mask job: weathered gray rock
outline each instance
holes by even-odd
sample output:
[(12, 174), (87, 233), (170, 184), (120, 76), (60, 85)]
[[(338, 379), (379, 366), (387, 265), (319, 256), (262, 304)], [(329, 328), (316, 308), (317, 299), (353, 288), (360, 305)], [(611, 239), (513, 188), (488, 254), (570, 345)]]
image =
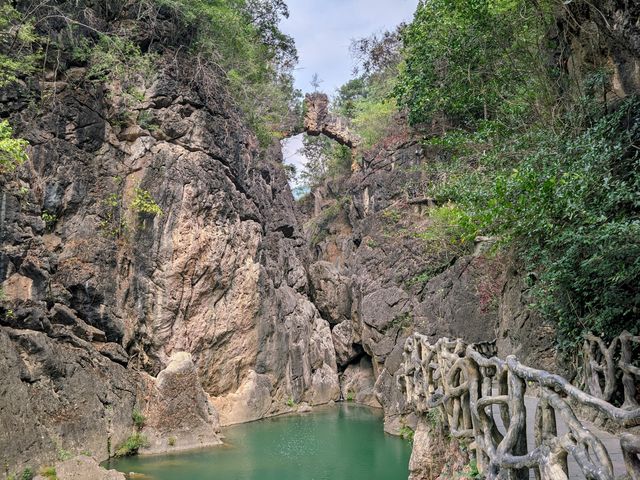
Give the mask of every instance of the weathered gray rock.
[(28, 466), (37, 471), (38, 466), (53, 464), (63, 452), (74, 455), (88, 451), (99, 460), (107, 459), (114, 446), (124, 441), (132, 431), (132, 413), (136, 398), (136, 385), (140, 385), (138, 375), (113, 362), (93, 348), (91, 344), (66, 332), (53, 338), (42, 332), (0, 327), (0, 439), (0, 450), (10, 472), (18, 473)]
[(448, 442), (442, 426), (435, 421), (424, 417), (419, 418), (413, 437), (413, 446), (409, 464), (409, 480), (433, 480), (438, 477), (446, 463), (450, 460), (447, 456), (447, 452)]
[[(222, 424), (251, 420), (286, 411), (288, 398), (317, 404), (339, 399), (339, 383), (330, 327), (309, 300), (308, 253), (284, 170), (278, 143), (265, 150), (247, 126), (224, 88), (199, 89), (186, 74), (191, 59), (174, 55), (168, 64), (159, 59), (154, 80), (135, 80), (144, 100), (126, 101), (121, 82), (104, 83), (87, 81), (87, 68), (69, 68), (64, 62), (47, 75), (49, 84), (63, 78), (64, 86), (43, 85), (56, 91), (55, 102), (44, 104), (36, 114), (29, 110), (29, 99), (41, 95), (39, 84), (16, 83), (0, 96), (0, 112), (31, 145), (29, 161), (2, 182), (3, 222), (0, 226), (0, 281), (7, 298), (0, 308), (0, 332), (9, 339), (0, 354), (3, 384), (12, 394), (0, 397), (0, 448), (16, 466), (55, 456), (57, 448), (51, 436), (64, 429), (57, 441), (70, 450), (81, 444), (96, 450), (99, 459), (106, 457), (109, 437), (113, 448), (132, 433), (132, 407), (148, 404), (139, 392), (148, 392), (141, 370), (154, 377), (167, 368), (176, 352), (190, 353), (203, 389), (219, 407)], [(119, 18), (105, 22), (93, 11), (90, 20), (115, 31), (138, 20), (125, 8)], [(163, 214), (140, 212), (134, 200), (146, 192)], [(162, 441), (179, 426), (158, 421), (154, 424)], [(143, 128), (134, 121), (143, 113), (155, 121), (154, 129)], [(60, 7), (73, 18), (78, 12), (66, 4)], [(29, 338), (43, 347), (23, 348)], [(119, 117), (125, 107), (129, 114), (125, 122)], [(53, 415), (32, 414), (36, 409)], [(214, 84), (222, 79), (208, 78)]]
[(147, 382), (148, 389), (144, 396), (146, 404), (143, 410), (145, 424), (142, 431), (149, 443), (139, 453), (151, 454), (205, 447), (222, 443), (218, 435), (219, 427), (218, 413), (210, 402), (208, 397), (202, 388), (198, 374), (190, 354), (185, 352), (177, 352), (171, 356), (168, 366), (158, 374), (157, 378)]
[(332, 324), (338, 324), (350, 318), (351, 310), (351, 292), (350, 283), (348, 278), (340, 274), (335, 266), (329, 262), (321, 261), (310, 265), (309, 270), (309, 277), (311, 281), (311, 295), (314, 303), (320, 312), (322, 316)]
[(524, 364), (537, 368), (553, 372), (558, 372), (557, 355), (555, 344), (556, 333), (554, 328), (529, 308), (531, 300), (524, 276), (514, 265), (510, 265), (507, 274), (507, 280), (502, 293), (498, 314), (497, 337), (496, 343), (498, 354), (503, 358), (509, 355), (515, 355)]
[(361, 340), (359, 330), (352, 320), (347, 320), (333, 327), (332, 334), (333, 342), (336, 354), (336, 360), (339, 366), (345, 366), (362, 354)]
[[(126, 480), (125, 474), (112, 470), (103, 469), (94, 458), (84, 455), (80, 455), (71, 459), (56, 463), (52, 466), (55, 470), (56, 478), (60, 480)], [(35, 480), (49, 480), (49, 476), (40, 475), (36, 475)]]
[(254, 371), (249, 371), (240, 387), (234, 392), (224, 396), (218, 397), (212, 397), (211, 400), (219, 413), (221, 426), (225, 426), (252, 421), (262, 418), (268, 415), (272, 407), (272, 400), (271, 396), (273, 387), (270, 377), (266, 375), (262, 375), (258, 374)]
[(368, 357), (364, 356), (359, 363), (349, 365), (341, 375), (340, 380), (341, 393), (343, 399), (377, 408), (382, 408), (376, 397), (374, 390), (375, 378), (371, 361)]

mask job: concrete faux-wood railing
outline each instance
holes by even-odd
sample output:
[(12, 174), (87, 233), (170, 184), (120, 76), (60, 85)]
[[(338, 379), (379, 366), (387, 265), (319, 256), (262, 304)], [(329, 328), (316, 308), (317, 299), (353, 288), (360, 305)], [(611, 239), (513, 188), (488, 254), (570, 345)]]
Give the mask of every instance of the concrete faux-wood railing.
[[(461, 340), (440, 339), (434, 344), (429, 343), (428, 337), (415, 333), (405, 341), (403, 371), (398, 380), (408, 402), (420, 414), (436, 408), (441, 410), (452, 437), (469, 441), (480, 472), (486, 479), (528, 479), (532, 470), (537, 479), (562, 480), (569, 478), (568, 457), (572, 457), (586, 479), (614, 480), (614, 466), (607, 448), (597, 435), (576, 415), (576, 411), (584, 408), (596, 413), (616, 428), (627, 474), (633, 480), (640, 480), (640, 409), (635, 398), (640, 372), (632, 363), (634, 346), (640, 345), (640, 338), (624, 333), (607, 347), (595, 337), (589, 336), (585, 344), (585, 372), (588, 376), (588, 393), (573, 385), (563, 377), (522, 365), (513, 355), (503, 359), (497, 358), (492, 344), (467, 344)], [(611, 403), (619, 376), (624, 386), (624, 398), (620, 407)], [(526, 404), (535, 410), (535, 417), (527, 423)], [(527, 429), (533, 432), (533, 446), (529, 448), (527, 440)], [(616, 348), (620, 348), (619, 361), (615, 362)], [(559, 433), (558, 426), (561, 422), (565, 432)], [(536, 399), (526, 396), (528, 390)]]

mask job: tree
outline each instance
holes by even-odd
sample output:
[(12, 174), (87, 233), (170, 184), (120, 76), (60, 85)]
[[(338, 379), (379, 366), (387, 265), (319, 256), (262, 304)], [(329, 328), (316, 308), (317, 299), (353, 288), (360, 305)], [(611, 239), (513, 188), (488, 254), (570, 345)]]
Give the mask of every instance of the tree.
[(549, 83), (544, 74), (540, 75), (544, 62), (538, 44), (542, 43), (547, 28), (532, 3), (520, 0), (421, 0), (412, 23), (401, 32), (405, 58), (394, 92), (401, 106), (407, 107), (411, 124), (430, 122), (435, 117), (445, 115), (456, 123), (469, 125), (480, 119), (494, 119), (501, 115), (525, 115), (531, 108), (537, 93)]

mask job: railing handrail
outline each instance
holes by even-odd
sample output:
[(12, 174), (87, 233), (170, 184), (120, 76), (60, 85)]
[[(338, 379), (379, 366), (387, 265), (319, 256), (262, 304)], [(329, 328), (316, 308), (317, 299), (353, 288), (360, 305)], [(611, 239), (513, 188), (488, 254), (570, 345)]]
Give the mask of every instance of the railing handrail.
[[(422, 414), (435, 407), (441, 410), (453, 437), (472, 439), (479, 470), (488, 478), (529, 479), (529, 469), (533, 469), (537, 478), (560, 480), (568, 479), (567, 455), (572, 455), (587, 478), (613, 480), (613, 468), (609, 454), (601, 440), (577, 418), (572, 403), (588, 407), (603, 415), (621, 429), (619, 435), (626, 468), (632, 480), (640, 479), (640, 432), (634, 432), (640, 424), (640, 407), (635, 398), (635, 387), (640, 370), (632, 364), (633, 343), (640, 345), (640, 338), (624, 332), (607, 347), (597, 337), (589, 335), (584, 343), (585, 361), (591, 366), (584, 371), (591, 381), (584, 383), (592, 390), (588, 393), (573, 385), (562, 376), (523, 365), (513, 355), (501, 360), (489, 344), (467, 344), (459, 339), (442, 338), (431, 344), (427, 336), (415, 333), (405, 341), (403, 369), (399, 379), (408, 403)], [(528, 382), (538, 386), (539, 397), (534, 423), (535, 445), (532, 450), (527, 449), (525, 396)], [(619, 376), (624, 388), (624, 402), (620, 407), (610, 403)], [(506, 431), (504, 435), (498, 429), (493, 405), (497, 406)], [(569, 431), (559, 436), (557, 429), (557, 416), (563, 420)], [(621, 358), (616, 364), (614, 360), (617, 355)], [(616, 367), (622, 371), (622, 375), (616, 372)], [(605, 388), (600, 388), (604, 380)]]

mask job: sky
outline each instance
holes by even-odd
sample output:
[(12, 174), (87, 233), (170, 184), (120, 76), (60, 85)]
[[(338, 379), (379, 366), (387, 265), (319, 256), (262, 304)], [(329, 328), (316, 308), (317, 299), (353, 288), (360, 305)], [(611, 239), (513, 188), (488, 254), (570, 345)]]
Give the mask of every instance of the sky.
[[(403, 21), (410, 21), (416, 8), (418, 0), (287, 0), (290, 16), (281, 22), (281, 30), (294, 38), (298, 51), (299, 63), (294, 73), (296, 86), (304, 93), (314, 90), (310, 82), (316, 72), (322, 81), (318, 89), (332, 95), (338, 87), (345, 83), (351, 78), (354, 64), (349, 52), (351, 40), (360, 38), (391, 29)], [(304, 158), (297, 154), (302, 145), (302, 137), (298, 136), (283, 143), (283, 152), (286, 163), (294, 164), (300, 171), (304, 165)]]

